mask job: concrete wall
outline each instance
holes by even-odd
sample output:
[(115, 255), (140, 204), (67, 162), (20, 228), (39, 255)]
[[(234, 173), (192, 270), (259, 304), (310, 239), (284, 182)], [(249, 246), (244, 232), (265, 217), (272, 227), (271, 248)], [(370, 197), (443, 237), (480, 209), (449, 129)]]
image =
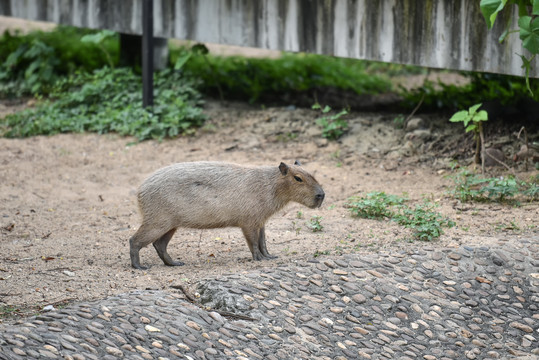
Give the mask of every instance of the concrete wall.
[[(499, 16), (494, 29), (489, 32), (479, 10), (479, 0), (154, 0), (154, 35), (161, 37), (186, 39), (202, 42), (226, 44), (292, 51), (300, 51), (339, 56), (451, 69), (483, 71), (519, 75), (524, 75), (518, 54), (530, 54), (521, 45), (518, 34), (512, 34), (504, 44), (498, 44), (498, 39), (507, 20)], [(108, 28), (119, 32), (141, 34), (142, 0), (0, 0), (0, 15), (93, 28)], [(539, 77), (539, 58), (533, 62), (532, 77)], [(516, 29), (517, 15), (515, 10), (511, 17)]]

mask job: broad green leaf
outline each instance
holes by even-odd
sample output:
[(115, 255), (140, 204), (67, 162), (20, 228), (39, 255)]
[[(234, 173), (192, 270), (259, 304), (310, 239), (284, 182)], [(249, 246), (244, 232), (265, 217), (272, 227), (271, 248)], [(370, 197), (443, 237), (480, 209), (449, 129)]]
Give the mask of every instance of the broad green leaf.
[(534, 54), (539, 54), (539, 16), (533, 19), (529, 16), (524, 16), (519, 18), (518, 22), (520, 29), (520, 38), (522, 41), (523, 47), (527, 49)]
[(507, 0), (481, 0), (480, 5), (481, 11), (485, 19), (488, 29), (492, 28), (496, 18), (497, 14), (503, 9), (507, 2)]
[(174, 66), (175, 71), (176, 70), (180, 70), (191, 57), (193, 53), (194, 52), (187, 52), (183, 54), (177, 59), (177, 60)]
[(456, 113), (451, 117), (449, 121), (452, 122), (462, 122), (469, 117), (468, 111), (464, 110), (463, 110)]
[(474, 122), (487, 121), (488, 119), (488, 113), (484, 110), (482, 110), (475, 114), (475, 115), (473, 119)]
[(471, 131), (475, 131), (477, 127), (476, 124), (473, 123), (471, 124), (465, 128), (465, 131), (466, 133)]
[(469, 112), (470, 116), (474, 117), (473, 116), (476, 112), (479, 107), (481, 107), (482, 103), (479, 103), (474, 105), (469, 108)]
[(539, 0), (533, 0), (532, 9), (532, 15), (539, 15)]

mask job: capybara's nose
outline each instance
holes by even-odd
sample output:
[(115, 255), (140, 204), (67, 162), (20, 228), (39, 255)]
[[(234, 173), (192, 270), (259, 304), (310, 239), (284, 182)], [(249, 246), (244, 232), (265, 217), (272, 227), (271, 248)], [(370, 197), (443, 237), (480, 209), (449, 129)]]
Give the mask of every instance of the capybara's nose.
[(320, 202), (322, 202), (325, 196), (325, 193), (324, 192), (320, 192), (322, 193), (317, 193), (319, 194), (315, 195), (315, 199)]

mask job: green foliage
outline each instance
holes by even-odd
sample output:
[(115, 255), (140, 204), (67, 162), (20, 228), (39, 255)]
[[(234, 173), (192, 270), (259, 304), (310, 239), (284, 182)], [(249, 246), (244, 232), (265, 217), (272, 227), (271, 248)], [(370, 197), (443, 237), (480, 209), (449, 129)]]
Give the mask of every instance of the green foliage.
[(389, 195), (384, 192), (371, 192), (362, 197), (353, 198), (349, 199), (349, 203), (347, 205), (353, 216), (371, 219), (378, 219), (391, 218), (394, 213), (392, 209), (395, 205), (401, 206), (407, 199), (405, 197), (401, 197), (394, 195)]
[[(484, 103), (488, 101), (495, 101), (505, 105), (517, 106), (522, 100), (531, 98), (527, 89), (526, 79), (520, 77), (485, 73), (462, 73), (470, 78), (470, 83), (462, 86), (452, 85), (448, 85), (440, 82), (436, 84), (430, 81), (425, 81), (422, 87), (411, 91), (401, 89), (401, 93), (404, 98), (403, 105), (409, 108), (414, 108), (422, 98), (423, 102), (422, 108), (426, 110), (449, 109), (453, 111), (470, 107), (477, 103)], [(539, 102), (539, 79), (529, 79), (529, 85), (534, 93), (533, 99)]]
[(464, 202), (476, 201), (477, 202), (496, 202), (500, 203), (507, 202), (514, 202), (518, 199), (529, 201), (536, 201), (539, 196), (539, 179), (535, 178), (528, 182), (524, 181), (519, 181), (512, 176), (504, 177), (483, 178), (466, 170), (460, 172), (453, 177), (455, 188), (449, 192), (454, 197)]
[(323, 230), (323, 226), (321, 223), (322, 217), (320, 216), (313, 216), (307, 224), (307, 227), (313, 232), (319, 232)]
[[(532, 59), (539, 53), (539, 18), (536, 16), (539, 15), (539, 0), (481, 0), (480, 5), (481, 11), (486, 21), (488, 29), (491, 29), (496, 19), (498, 13), (504, 10), (504, 8), (511, 6), (518, 5), (518, 10), (519, 18), (518, 22), (519, 30), (519, 36), (522, 42), (523, 47), (530, 51), (533, 55), (528, 59), (523, 55), (519, 55), (523, 62), (523, 69), (525, 67), (527, 88), (533, 96), (533, 92), (529, 84), (529, 73)], [(499, 41), (503, 42), (509, 32), (510, 23), (508, 23), (504, 32)], [(529, 11), (531, 8), (531, 14)]]
[(96, 44), (105, 55), (107, 59), (110, 68), (114, 68), (114, 64), (111, 56), (103, 44), (106, 39), (113, 37), (117, 34), (113, 31), (107, 30), (102, 30), (96, 33), (84, 35), (81, 39), (81, 42), (86, 43), (91, 43)]
[(439, 237), (443, 234), (442, 227), (454, 227), (456, 223), (433, 210), (438, 206), (433, 203), (425, 201), (423, 202), (425, 203), (416, 205), (413, 209), (402, 205), (394, 217), (395, 221), (404, 227), (412, 229), (414, 238), (423, 241), (430, 241)]
[(5, 61), (0, 67), (0, 95), (12, 93), (18, 95), (29, 93), (33, 94), (42, 92), (46, 92), (53, 86), (57, 79), (54, 68), (59, 64), (59, 60), (55, 55), (54, 49), (37, 39), (33, 39), (31, 43), (27, 44), (21, 44), (15, 51), (10, 53)]
[(112, 59), (118, 59), (119, 43), (116, 36), (110, 36), (103, 40), (99, 46), (93, 43), (82, 42), (81, 38), (86, 35), (95, 33), (95, 31), (63, 26), (59, 26), (52, 31), (48, 32), (35, 31), (26, 35), (12, 34), (6, 31), (0, 39), (0, 97), (24, 95), (42, 93), (47, 94), (51, 91), (56, 80), (63, 76), (73, 73), (77, 70), (90, 71), (104, 66), (108, 63), (100, 54), (99, 47), (105, 49)]
[(201, 109), (197, 107), (201, 102), (199, 93), (194, 89), (194, 83), (172, 70), (165, 70), (155, 74), (155, 106), (151, 109), (142, 108), (142, 93), (140, 77), (134, 74), (132, 70), (125, 68), (112, 69), (104, 68), (90, 73), (80, 73), (59, 82), (51, 94), (52, 100), (46, 100), (34, 109), (29, 109), (22, 112), (6, 116), (2, 121), (3, 135), (9, 137), (24, 137), (44, 134), (48, 135), (65, 132), (78, 132), (89, 131), (101, 133), (114, 132), (123, 135), (135, 136), (138, 140), (153, 139), (161, 139), (191, 132), (193, 128), (201, 125), (204, 120)]
[(465, 128), (465, 132), (469, 132), (472, 131), (477, 134), (480, 128), (480, 122), (488, 120), (488, 114), (485, 110), (477, 111), (482, 104), (480, 103), (472, 106), (467, 110), (463, 110), (456, 113), (450, 118), (449, 122), (462, 122)]
[(349, 199), (347, 206), (353, 216), (371, 219), (390, 219), (407, 228), (412, 229), (414, 239), (425, 241), (430, 241), (437, 238), (443, 234), (442, 227), (453, 227), (455, 223), (434, 210), (437, 205), (427, 201), (412, 208), (406, 204), (407, 198), (398, 196), (385, 194), (384, 192), (372, 192), (363, 197), (356, 197)]
[[(343, 109), (342, 111), (333, 115), (323, 116), (317, 119), (316, 122), (322, 129), (322, 136), (330, 140), (337, 140), (348, 130), (349, 126), (347, 121), (341, 117), (348, 114), (347, 110)], [(325, 106), (322, 110), (321, 105), (317, 103), (312, 106), (312, 109), (321, 110), (322, 114), (328, 114), (331, 110), (330, 106)]]
[[(277, 59), (263, 59), (239, 57), (224, 57), (208, 55), (201, 56), (197, 55), (192, 56), (182, 65), (185, 72), (202, 80), (202, 91), (211, 95), (217, 95), (219, 85), (224, 96), (228, 99), (247, 100), (252, 103), (257, 101), (276, 100), (281, 101), (322, 88), (335, 88), (352, 91), (358, 94), (373, 94), (385, 92), (391, 89), (391, 84), (385, 77), (366, 73), (367, 67), (366, 63), (355, 60), (308, 54), (295, 54), (285, 53)], [(182, 58), (189, 49), (181, 48), (171, 50), (171, 59), (174, 64)]]

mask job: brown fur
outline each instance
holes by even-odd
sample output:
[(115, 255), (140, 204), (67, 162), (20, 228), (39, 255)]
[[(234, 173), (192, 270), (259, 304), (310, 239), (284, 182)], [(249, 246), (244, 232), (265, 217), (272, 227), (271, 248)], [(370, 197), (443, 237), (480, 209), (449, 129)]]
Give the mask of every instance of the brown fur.
[(282, 163), (278, 166), (248, 167), (235, 164), (216, 162), (193, 162), (189, 163), (179, 163), (160, 169), (150, 176), (140, 187), (138, 193), (139, 208), (142, 215), (142, 224), (130, 240), (130, 254), (132, 266), (141, 269), (139, 254), (140, 249), (152, 243), (158, 254), (166, 265), (184, 265), (172, 260), (166, 250), (168, 243), (178, 227), (202, 229), (229, 227), (241, 227), (254, 260), (273, 258), (266, 249), (264, 225), (269, 218), (291, 201), (313, 208), (321, 206), (325, 194), (318, 182), (297, 163), (290, 166)]

